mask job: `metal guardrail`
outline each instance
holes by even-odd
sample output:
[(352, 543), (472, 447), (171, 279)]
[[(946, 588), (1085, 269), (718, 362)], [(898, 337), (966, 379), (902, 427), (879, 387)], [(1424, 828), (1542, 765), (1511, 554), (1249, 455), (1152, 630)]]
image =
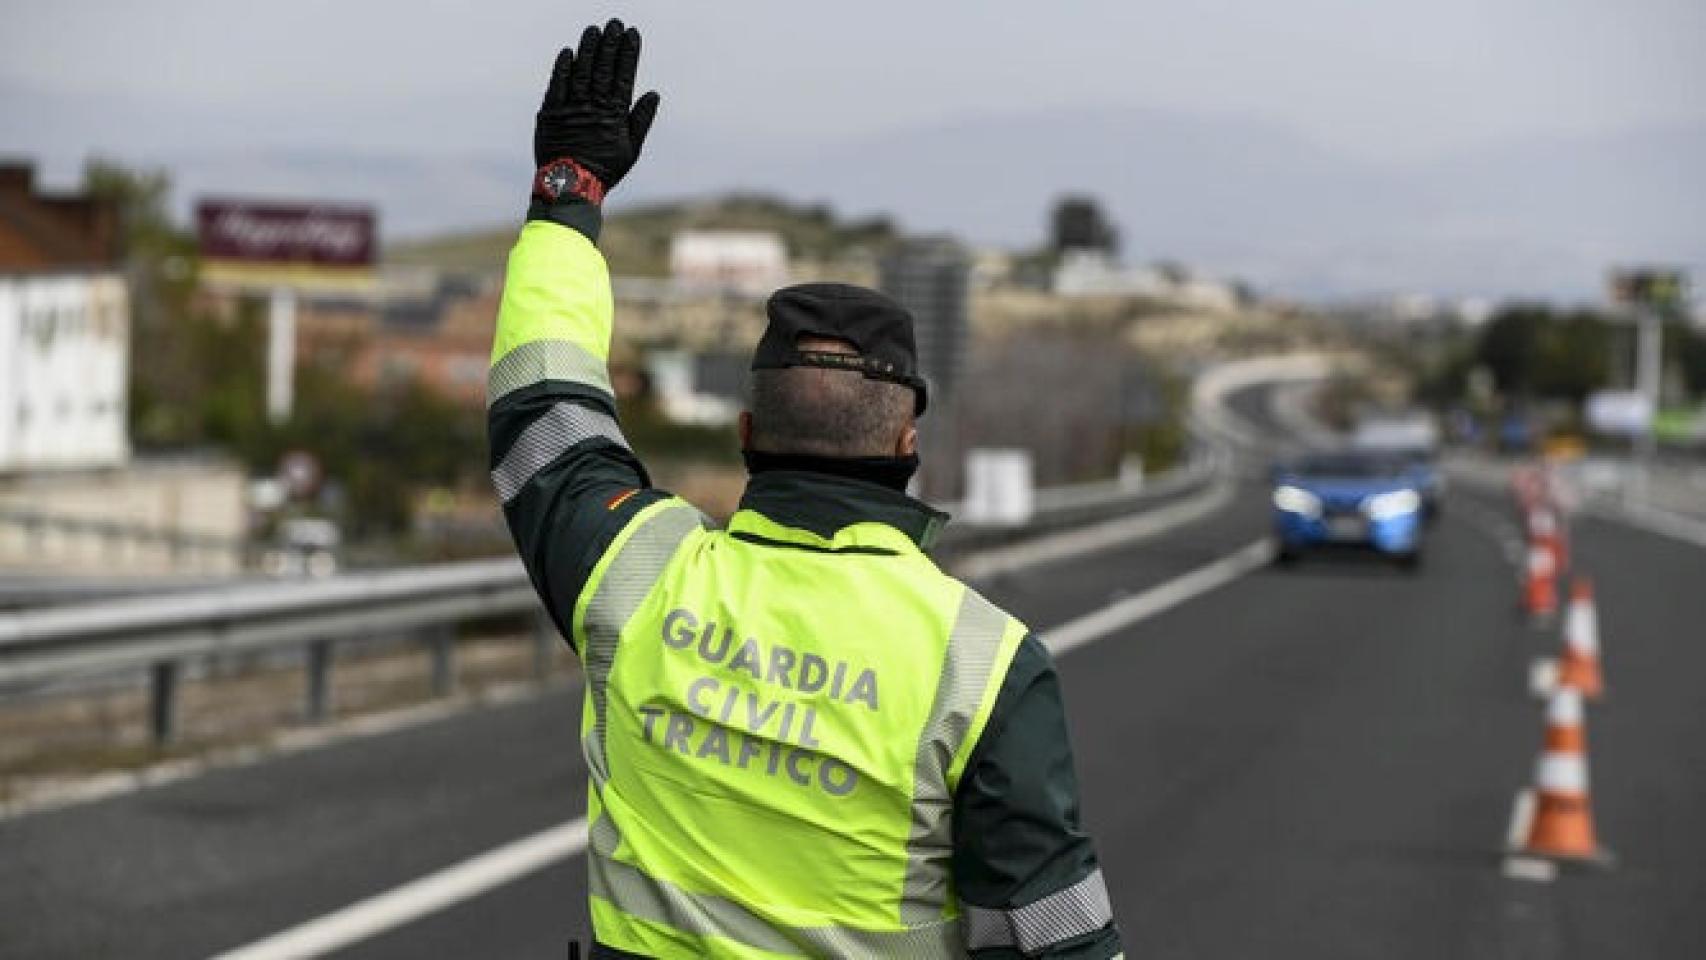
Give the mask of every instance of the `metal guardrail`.
[[(244, 651), (305, 649), (307, 654), (307, 716), (314, 721), (326, 716), (333, 646), (337, 641), (389, 632), (424, 630), (431, 639), (433, 690), (447, 694), (453, 682), (454, 625), (468, 620), (506, 615), (532, 615), (536, 669), (542, 673), (558, 641), (519, 560), (500, 559), (341, 575), (323, 580), (253, 584), (0, 614), (0, 695), (91, 675), (148, 669), (152, 687), (152, 729), (157, 742), (171, 740), (176, 727), (176, 694), (184, 663)], [(1250, 361), (1209, 370), (1193, 385), (1190, 459), (1138, 486), (1109, 481), (1037, 491), (1037, 513), (1024, 528), (953, 526), (937, 552), (939, 560), (1145, 509), (1238, 470), (1232, 450), (1248, 434), (1218, 402), (1226, 393), (1252, 382), (1318, 378), (1326, 359), (1312, 356)]]
[[(152, 726), (156, 741), (170, 741), (176, 728), (176, 693), (184, 662), (239, 652), (284, 648), (307, 648), (309, 719), (324, 718), (333, 643), (341, 639), (423, 629), (430, 633), (435, 690), (449, 692), (454, 639), (450, 627), (465, 620), (503, 615), (540, 613), (539, 602), (519, 561), (504, 559), (345, 575), (325, 580), (251, 585), (144, 599), (126, 599), (0, 615), (0, 692), (32, 688), (79, 677), (148, 668), (152, 684)], [(555, 642), (541, 622), (538, 643)]]
[[(534, 615), (537, 665), (544, 665), (557, 640), (519, 560), (499, 559), (340, 575), (320, 580), (249, 584), (175, 593), (169, 596), (120, 599), (0, 614), (0, 696), (90, 676), (148, 669), (152, 687), (151, 726), (157, 743), (171, 741), (177, 728), (177, 692), (185, 663), (248, 651), (303, 649), (307, 654), (307, 717), (315, 721), (326, 717), (333, 648), (339, 640), (406, 631), (425, 631), (432, 651), (434, 690), (446, 694), (453, 684), (454, 625), (465, 621), (505, 615)], [(941, 546), (943, 554), (956, 555), (1129, 512), (1207, 481), (1216, 460), (1201, 450), (1188, 462), (1137, 487), (1105, 482), (1039, 491), (1039, 511), (1031, 524), (1020, 528), (962, 527)]]

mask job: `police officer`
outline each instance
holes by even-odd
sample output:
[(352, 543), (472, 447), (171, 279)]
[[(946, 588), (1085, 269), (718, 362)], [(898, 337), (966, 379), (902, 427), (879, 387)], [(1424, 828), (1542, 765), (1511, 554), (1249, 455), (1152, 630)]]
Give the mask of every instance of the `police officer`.
[(559, 54), (536, 120), (534, 189), (526, 223), (510, 256), (488, 379), (492, 477), (522, 559), (551, 616), (582, 658), (587, 682), (581, 740), (589, 772), (589, 884), (596, 957), (1116, 957), (1121, 949), (1102, 874), (1083, 826), (1057, 679), (1045, 649), (1017, 621), (936, 568), (925, 552), (947, 518), (903, 492), (918, 463), (915, 420), (928, 406), (908, 313), (888, 298), (857, 287), (813, 283), (776, 292), (753, 361), (751, 409), (739, 418), (750, 483), (726, 530), (712, 530), (694, 507), (654, 487), (620, 431), (607, 366), (614, 308), (606, 265), (597, 248), (603, 198), (632, 168), (660, 103), (656, 92), (632, 97), (641, 37), (614, 19)]

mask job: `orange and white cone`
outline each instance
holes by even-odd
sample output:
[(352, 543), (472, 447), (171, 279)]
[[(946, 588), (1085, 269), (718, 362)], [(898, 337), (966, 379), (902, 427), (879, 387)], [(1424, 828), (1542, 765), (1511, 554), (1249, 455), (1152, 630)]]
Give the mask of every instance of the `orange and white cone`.
[(1539, 479), (1534, 468), (1530, 466), (1523, 466), (1513, 471), (1512, 476), (1513, 491), (1519, 507), (1525, 514), (1537, 506), (1541, 495)]
[(1530, 542), (1542, 546), (1551, 551), (1555, 569), (1561, 571), (1567, 566), (1567, 557), (1565, 548), (1564, 529), (1555, 510), (1549, 506), (1540, 506), (1531, 510), (1528, 515), (1528, 530)]
[(1580, 690), (1561, 686), (1551, 698), (1548, 709), (1545, 747), (1537, 766), (1534, 814), (1523, 850), (1530, 854), (1561, 859), (1603, 861), (1607, 857), (1598, 844), (1590, 806), (1584, 706)]
[(1524, 575), (1523, 606), (1532, 619), (1545, 620), (1555, 615), (1557, 611), (1556, 563), (1554, 552), (1539, 542), (1529, 544)]
[(1603, 676), (1600, 664), (1597, 614), (1591, 584), (1586, 578), (1578, 577), (1574, 581), (1565, 620), (1563, 655), (1559, 661), (1558, 684), (1579, 690), (1583, 696), (1591, 700), (1599, 700), (1603, 695)]

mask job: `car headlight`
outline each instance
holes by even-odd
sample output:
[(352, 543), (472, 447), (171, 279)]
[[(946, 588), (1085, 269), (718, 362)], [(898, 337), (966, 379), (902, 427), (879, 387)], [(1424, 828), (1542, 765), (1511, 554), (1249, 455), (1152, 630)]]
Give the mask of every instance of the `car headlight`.
[(1411, 489), (1401, 489), (1371, 496), (1363, 501), (1362, 508), (1371, 519), (1378, 521), (1392, 518), (1416, 511), (1420, 507), (1421, 499), (1418, 493)]
[(1310, 517), (1319, 517), (1323, 508), (1319, 497), (1299, 487), (1288, 485), (1282, 485), (1274, 489), (1273, 502), (1277, 509)]

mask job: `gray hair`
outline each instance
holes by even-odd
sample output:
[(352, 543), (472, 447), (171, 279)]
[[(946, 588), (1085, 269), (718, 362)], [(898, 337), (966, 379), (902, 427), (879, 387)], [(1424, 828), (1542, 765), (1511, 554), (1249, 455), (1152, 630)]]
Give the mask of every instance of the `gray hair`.
[(866, 378), (858, 372), (808, 367), (754, 370), (751, 385), (752, 448), (762, 452), (839, 457), (893, 456), (898, 438), (911, 421), (915, 403), (913, 391), (904, 385)]

